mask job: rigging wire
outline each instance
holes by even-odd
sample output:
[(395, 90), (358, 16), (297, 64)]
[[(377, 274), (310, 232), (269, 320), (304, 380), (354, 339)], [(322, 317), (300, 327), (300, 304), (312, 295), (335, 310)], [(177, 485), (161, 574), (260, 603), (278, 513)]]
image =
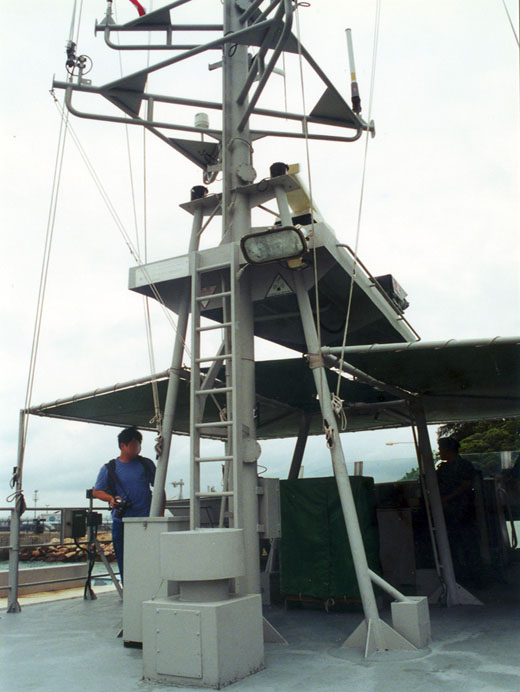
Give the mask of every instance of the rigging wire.
[[(66, 117), (61, 119), (51, 193), (42, 263), (32, 344), (31, 349), (29, 369), (24, 407), (26, 411), (30, 406), (32, 396), (41, 329), (48, 275), (53, 240), (61, 178), (65, 148), (65, 143), (69, 127), (68, 112)], [(28, 424), (28, 419), (26, 415), (23, 432), (23, 448), (25, 448)]]
[(74, 4), (73, 6), (71, 19), (71, 23), (69, 31), (69, 41), (73, 40), (75, 26), (75, 22), (77, 6), (77, 0), (74, 0)]
[(505, 0), (502, 0), (503, 5), (512, 30), (516, 42), (520, 49), (520, 45), (519, 36), (516, 31), (516, 29), (511, 18), (509, 11), (505, 2)]
[[(142, 299), (147, 347), (150, 369), (152, 390), (154, 405), (154, 416), (150, 422), (156, 424), (159, 434), (161, 427), (161, 414), (157, 380), (154, 376), (156, 371), (150, 308), (148, 296), (143, 296)], [(130, 184), (137, 252), (141, 254), (135, 189), (129, 131), (129, 126), (125, 122), (125, 130)], [(148, 259), (147, 234), (147, 198), (146, 131), (143, 127), (143, 250), (144, 264)], [(119, 64), (121, 77), (123, 77), (123, 64), (121, 51), (118, 51)], [(150, 50), (147, 50), (147, 67), (150, 61)], [(151, 32), (148, 32), (148, 43), (151, 43)], [(117, 8), (114, 8), (114, 14), (117, 23)], [(153, 11), (153, 2), (150, 2), (150, 11)]]
[[(53, 242), (58, 200), (59, 195), (66, 141), (69, 125), (68, 112), (66, 118), (61, 118), (58, 136), (58, 140), (46, 229), (35, 317), (24, 405), (24, 410), (30, 409), (34, 385), (42, 322), (49, 268)], [(77, 0), (74, 0), (69, 35), (69, 41), (73, 40), (75, 27), (77, 23), (76, 42), (79, 36), (83, 0), (81, 0), (78, 20), (76, 20), (77, 8)], [(25, 415), (21, 432), (21, 460), (24, 456), (29, 426), (29, 417)]]
[(80, 5), (77, 22), (76, 41), (75, 39), (76, 44), (78, 44), (81, 25), (82, 14), (83, 6), (83, 0), (81, 0)]
[[(165, 315), (175, 332), (176, 326), (174, 321), (155, 285), (152, 281), (146, 267), (143, 263), (140, 256), (113, 205), (103, 185), (72, 126), (69, 123), (68, 130), (73, 141), (94, 182), (127, 247), (130, 253), (149, 282), (150, 289), (156, 299), (161, 305)], [(59, 103), (55, 96), (53, 91), (51, 91), (56, 106), (62, 117), (65, 117), (64, 110)]]
[(286, 68), (285, 53), (286, 52), (282, 51), (282, 59), (283, 79), (283, 83), (284, 105), (284, 109), (287, 114), (288, 109), (287, 86), (287, 75)]
[[(313, 195), (309, 141), (308, 134), (308, 126), (303, 69), (303, 60), (301, 46), (301, 33), (299, 15), (299, 7), (309, 7), (308, 3), (297, 3), (295, 13), (297, 34), (296, 36), (297, 40), (299, 63), (300, 81), (303, 115), (303, 128), (305, 140), (306, 162), (309, 185), (310, 211), (311, 219), (311, 230), (313, 242), (313, 267), (314, 275), (316, 327), (318, 343), (318, 354), (310, 354), (311, 358), (321, 357), (321, 349), (322, 343), (321, 339), (320, 310), (318, 281), (317, 258), (317, 252), (315, 238), (315, 229)], [(327, 425), (325, 419), (323, 419), (323, 427), (329, 446), (331, 441), (331, 429)], [(318, 394), (322, 401), (324, 397), (323, 386), (323, 368), (321, 368), (320, 387)]]
[[(309, 185), (310, 208), (312, 237), (314, 238), (313, 190), (312, 189), (312, 183), (310, 153), (310, 149), (308, 135), (308, 121), (305, 95), (305, 91), (303, 69), (303, 60), (301, 48), (301, 36), (299, 16), (299, 6), (309, 6), (300, 2), (296, 7), (295, 18), (296, 16), (298, 53), (299, 59), (300, 84), (302, 101), (303, 115), (303, 127), (305, 139), (306, 162)], [(313, 241), (313, 256), (315, 288), (316, 312), (316, 325), (318, 336), (318, 342), (321, 349), (321, 333), (319, 315), (319, 302), (318, 285), (316, 245)]]
[[(358, 263), (358, 252), (360, 236), (363, 205), (366, 176), (368, 151), (368, 146), (371, 136), (370, 127), (375, 80), (381, 11), (381, 0), (377, 0), (376, 7), (374, 26), (371, 79), (367, 120), (369, 126), (366, 132), (362, 174), (360, 195), (356, 227), (356, 233), (354, 249), (354, 261), (349, 292), (347, 307), (347, 312), (342, 343), (342, 349), (346, 348), (351, 313), (353, 293)], [(341, 383), (341, 373), (344, 360), (344, 350), (342, 350), (340, 360), (336, 390), (336, 395), (339, 395)]]
[[(148, 262), (148, 192), (147, 169), (147, 130), (143, 127), (143, 235), (144, 261)], [(155, 358), (149, 296), (144, 296), (145, 321), (151, 374), (156, 373)], [(152, 378), (152, 389), (155, 415), (153, 421), (156, 425), (160, 435), (162, 421), (161, 414), (157, 378)], [(151, 53), (150, 49), (147, 50), (147, 68), (150, 63)], [(150, 31), (148, 33), (148, 43), (150, 46), (152, 39), (152, 35)], [(151, 0), (149, 11), (153, 12), (153, 0)]]

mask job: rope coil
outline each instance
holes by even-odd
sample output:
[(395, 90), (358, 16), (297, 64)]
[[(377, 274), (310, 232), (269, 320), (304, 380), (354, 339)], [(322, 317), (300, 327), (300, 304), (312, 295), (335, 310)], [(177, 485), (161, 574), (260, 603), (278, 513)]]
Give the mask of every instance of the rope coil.
[[(164, 443), (164, 439), (162, 435), (163, 434), (159, 434), (155, 439), (154, 449), (156, 454), (156, 458), (158, 458), (162, 455)], [(155, 421), (156, 422), (154, 417), (150, 422), (152, 425)], [(160, 427), (160, 420), (157, 426), (159, 429)]]
[(345, 431), (347, 427), (347, 417), (344, 408), (344, 401), (337, 394), (333, 393), (331, 395), (331, 402), (333, 410), (335, 414), (339, 421), (340, 429)]

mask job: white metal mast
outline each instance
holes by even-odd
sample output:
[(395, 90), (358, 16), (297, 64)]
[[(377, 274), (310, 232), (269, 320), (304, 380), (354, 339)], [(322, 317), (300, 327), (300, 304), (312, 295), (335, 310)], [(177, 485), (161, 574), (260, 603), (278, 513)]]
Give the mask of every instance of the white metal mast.
[[(288, 176), (272, 176), (260, 194), (255, 186), (249, 118), (252, 113), (304, 123), (304, 132), (255, 131), (254, 136), (303, 137), (341, 142), (356, 141), (370, 126), (355, 114), (303, 46), (291, 33), (294, 4), (292, 0), (278, 0), (268, 4), (260, 0), (223, 0), (224, 25), (182, 25), (182, 31), (223, 31), (223, 35), (204, 44), (173, 45), (170, 11), (188, 0), (179, 0), (123, 26), (114, 25), (109, 1), (106, 19), (95, 29), (104, 32), (106, 43), (113, 48), (146, 49), (147, 45), (115, 45), (110, 39), (111, 31), (166, 31), (166, 42), (154, 47), (182, 52), (105, 86), (94, 87), (82, 79), (80, 64), (77, 84), (55, 82), (56, 87), (66, 89), (67, 107), (78, 116), (143, 126), (206, 170), (207, 157), (218, 148), (215, 144), (196, 145), (205, 149), (201, 155), (192, 142), (165, 136), (163, 129), (196, 132), (197, 128), (154, 120), (154, 103), (179, 104), (222, 110), (222, 131), (208, 130), (208, 135), (221, 143), (222, 195), (192, 202), (194, 216), (189, 255), (193, 319), (195, 340), (202, 333), (196, 307), (203, 299), (196, 286), (203, 268), (197, 245), (203, 217), (222, 204), (222, 250), (229, 246), (227, 257), (217, 268), (228, 272), (228, 280), (219, 297), (223, 323), (226, 311), (231, 316), (229, 326), (222, 326), (229, 353), (220, 352), (211, 360), (210, 379), (215, 377), (216, 364), (225, 363), (232, 411), (227, 411), (228, 419), (220, 422), (228, 430), (225, 460), (231, 463), (230, 484), (221, 496), (223, 502), (232, 497), (231, 525), (245, 532), (245, 576), (236, 582), (240, 594), (260, 593), (258, 540), (257, 461), (259, 450), (255, 433), (254, 326), (251, 271), (247, 266), (241, 268), (240, 240), (251, 232), (251, 207), (276, 197), (281, 224), (292, 227), (293, 221), (287, 198)], [(308, 289), (302, 274), (294, 272), (293, 284), (304, 332), (303, 345), (309, 355), (323, 416), (333, 434), (329, 445), (366, 618), (349, 643), (369, 651), (410, 647), (408, 642), (379, 618), (338, 429), (332, 410)], [(145, 93), (146, 80), (149, 73), (214, 48), (222, 51), (223, 104)], [(258, 99), (283, 50), (301, 54), (325, 85), (325, 92), (310, 114), (288, 113), (257, 108)], [(165, 482), (188, 313), (190, 294), (185, 282), (177, 306), (179, 326), (171, 369), (163, 429), (164, 445), (159, 462), (151, 514), (157, 517)], [(200, 464), (211, 460), (202, 458), (198, 442), (203, 425), (201, 412), (204, 383), (199, 383), (200, 358), (196, 354), (192, 373), (191, 394), (192, 467), (191, 528), (199, 526), (197, 504), (200, 494)], [(125, 118), (79, 112), (71, 103), (74, 90), (100, 94), (127, 113)], [(307, 134), (308, 122), (353, 129), (354, 135)], [(256, 57), (249, 59), (248, 47), (258, 46)], [(406, 338), (406, 329), (401, 322), (399, 327), (402, 338)], [(145, 283), (154, 284), (148, 273)]]

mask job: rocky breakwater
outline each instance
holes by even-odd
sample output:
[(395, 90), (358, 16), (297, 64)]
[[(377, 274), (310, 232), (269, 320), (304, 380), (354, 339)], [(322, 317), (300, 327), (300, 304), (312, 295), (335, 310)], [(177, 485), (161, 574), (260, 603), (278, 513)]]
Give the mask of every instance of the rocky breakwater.
[[(81, 562), (87, 560), (87, 554), (85, 550), (77, 546), (72, 539), (66, 539), (62, 545), (57, 537), (50, 540), (50, 545), (36, 546), (23, 546), (20, 551), (20, 561), (42, 561), (51, 563), (56, 562)], [(111, 541), (111, 537), (110, 533), (98, 533), (98, 539), (105, 555), (109, 561), (114, 561), (115, 559), (112, 543), (103, 541)], [(79, 541), (80, 546), (86, 547), (85, 542)], [(95, 560), (99, 561), (102, 559), (97, 555)]]

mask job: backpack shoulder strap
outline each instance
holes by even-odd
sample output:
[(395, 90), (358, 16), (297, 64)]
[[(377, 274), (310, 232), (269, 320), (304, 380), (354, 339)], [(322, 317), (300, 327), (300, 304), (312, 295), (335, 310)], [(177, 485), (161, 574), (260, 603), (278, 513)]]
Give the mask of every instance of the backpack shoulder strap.
[(149, 459), (139, 456), (138, 455), (137, 459), (142, 465), (146, 475), (149, 479), (149, 483), (153, 485), (155, 478), (155, 471), (156, 471), (154, 463)]
[(104, 465), (107, 470), (108, 474), (107, 483), (109, 492), (112, 496), (116, 496), (116, 487), (117, 477), (115, 469), (115, 459), (113, 459)]

